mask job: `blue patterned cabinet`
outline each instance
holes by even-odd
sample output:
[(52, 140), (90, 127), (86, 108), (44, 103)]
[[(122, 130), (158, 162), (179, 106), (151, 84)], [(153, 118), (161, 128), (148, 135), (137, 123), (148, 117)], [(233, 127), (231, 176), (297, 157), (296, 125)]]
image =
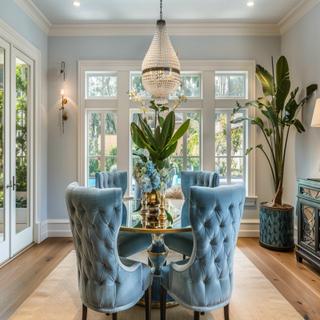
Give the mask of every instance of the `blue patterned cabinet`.
[(320, 181), (302, 179), (298, 179), (297, 211), (298, 223), (298, 241), (296, 253), (297, 261), (302, 262), (302, 259), (304, 259), (320, 268), (320, 227), (319, 223), (320, 207)]

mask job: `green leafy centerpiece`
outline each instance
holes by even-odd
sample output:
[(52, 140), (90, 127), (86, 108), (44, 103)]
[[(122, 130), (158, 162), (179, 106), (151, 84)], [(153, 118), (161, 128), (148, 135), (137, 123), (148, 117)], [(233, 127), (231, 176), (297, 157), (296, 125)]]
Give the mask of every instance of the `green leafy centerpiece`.
[[(142, 224), (154, 228), (159, 227), (163, 228), (168, 217), (170, 220), (170, 216), (165, 209), (165, 191), (170, 186), (172, 177), (170, 171), (174, 169), (170, 165), (169, 158), (175, 151), (177, 147), (179, 139), (185, 134), (189, 127), (190, 123), (190, 119), (187, 120), (175, 131), (175, 110), (179, 108), (181, 101), (186, 102), (187, 100), (185, 96), (181, 94), (175, 102), (171, 110), (168, 105), (156, 105), (154, 101), (150, 102), (149, 109), (154, 110), (154, 131), (149, 125), (147, 119), (147, 114), (148, 110), (145, 105), (145, 101), (142, 101), (135, 91), (131, 91), (129, 94), (133, 101), (140, 102), (139, 108), (142, 113), (138, 115), (138, 119), (139, 123), (132, 122), (130, 126), (132, 139), (136, 146), (136, 150), (133, 154), (140, 157), (140, 161), (135, 164), (133, 168), (133, 176), (143, 193), (142, 206), (140, 213), (142, 217)], [(144, 151), (142, 155), (141, 150)]]
[(249, 102), (241, 106), (237, 101), (237, 107), (232, 111), (235, 115), (241, 108), (253, 107), (257, 108), (264, 117), (264, 120), (259, 117), (252, 118), (242, 117), (237, 118), (231, 121), (232, 124), (248, 121), (259, 128), (266, 142), (265, 147), (261, 144), (246, 150), (246, 155), (250, 153), (254, 148), (261, 150), (267, 161), (272, 178), (273, 183), (274, 195), (272, 201), (260, 203), (260, 244), (270, 249), (276, 250), (287, 251), (293, 250), (294, 246), (293, 231), (293, 206), (282, 203), (284, 176), (286, 154), (290, 128), (295, 127), (298, 133), (303, 133), (305, 130), (303, 125), (297, 117), (298, 111), (306, 102), (318, 86), (315, 84), (308, 86), (306, 96), (297, 103), (296, 99), (299, 88), (295, 88), (290, 94), (290, 88), (291, 84), (288, 63), (285, 57), (281, 56), (277, 62), (275, 76), (270, 74), (266, 69), (259, 65), (256, 66), (256, 75), (262, 86), (264, 97), (261, 97), (254, 101)]

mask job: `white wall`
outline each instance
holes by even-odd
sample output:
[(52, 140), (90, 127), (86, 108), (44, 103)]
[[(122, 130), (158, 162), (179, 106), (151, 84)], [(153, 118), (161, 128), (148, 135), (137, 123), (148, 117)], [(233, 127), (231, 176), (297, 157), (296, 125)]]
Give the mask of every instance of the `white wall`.
[[(289, 63), (292, 83), (292, 89), (296, 87), (301, 88), (304, 95), (306, 91), (305, 88), (309, 85), (315, 83), (320, 86), (320, 45), (319, 41), (320, 37), (320, 4), (318, 4), (281, 37), (281, 53), (287, 57)], [(320, 129), (310, 127), (312, 117), (316, 99), (320, 97), (320, 91), (319, 89), (303, 108), (300, 113), (301, 118), (306, 131), (302, 134), (291, 132), (289, 141), (285, 176), (284, 183), (284, 200), (288, 203), (295, 205), (296, 203), (297, 185), (296, 178), (319, 178), (318, 164), (320, 161)]]
[(42, 71), (41, 78), (41, 120), (42, 124), (41, 129), (41, 166), (40, 170), (41, 178), (41, 192), (40, 196), (41, 202), (41, 221), (47, 220), (47, 74), (48, 66), (47, 62), (48, 54), (48, 37), (20, 8), (13, 0), (0, 0), (0, 18), (34, 46), (41, 51), (41, 67)]
[[(64, 199), (65, 189), (67, 185), (77, 179), (77, 88), (77, 60), (143, 60), (153, 37), (139, 36), (136, 37), (49, 37), (48, 62), (48, 149), (48, 219), (67, 219), (67, 211)], [(272, 54), (277, 60), (280, 55), (281, 37), (180, 37), (174, 36), (171, 40), (175, 50), (179, 52), (179, 59), (184, 60), (256, 60), (256, 62), (270, 69)], [(256, 171), (256, 194), (259, 198), (256, 203), (272, 199), (272, 187), (266, 161), (261, 154), (257, 152)], [(69, 118), (65, 125), (65, 135), (61, 132), (59, 107), (60, 99), (60, 91), (63, 86), (69, 100), (67, 107)], [(66, 82), (62, 83), (58, 81), (57, 72), (61, 61), (66, 61)], [(244, 219), (258, 219), (259, 215), (256, 207), (245, 211)], [(257, 82), (257, 96), (261, 94), (261, 89)]]

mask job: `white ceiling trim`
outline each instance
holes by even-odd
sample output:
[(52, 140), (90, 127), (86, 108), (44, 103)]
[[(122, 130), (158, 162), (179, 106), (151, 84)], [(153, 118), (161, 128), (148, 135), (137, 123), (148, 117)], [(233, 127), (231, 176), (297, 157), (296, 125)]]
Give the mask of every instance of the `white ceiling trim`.
[[(168, 24), (168, 31), (171, 36), (278, 36), (282, 35), (288, 30), (316, 5), (320, 2), (320, 0), (301, 0), (301, 2), (294, 8), (277, 24), (236, 23), (196, 23)], [(31, 0), (12, 0), (49, 36), (150, 36), (154, 34), (155, 24), (52, 24)]]
[(278, 25), (279, 25), (281, 35), (282, 35), (287, 31), (296, 23), (306, 14), (316, 5), (320, 2), (320, 0), (302, 0), (299, 4), (292, 9), (279, 23)]
[[(170, 36), (280, 36), (279, 28), (277, 24), (255, 24), (233, 23), (206, 23), (170, 24), (168, 23), (167, 25)], [(51, 26), (49, 36), (152, 36), (154, 33), (156, 25), (154, 24), (56, 24)]]
[(48, 19), (45, 16), (31, 0), (12, 0), (36, 23), (43, 31), (44, 31), (46, 35), (49, 35), (49, 31), (52, 25)]

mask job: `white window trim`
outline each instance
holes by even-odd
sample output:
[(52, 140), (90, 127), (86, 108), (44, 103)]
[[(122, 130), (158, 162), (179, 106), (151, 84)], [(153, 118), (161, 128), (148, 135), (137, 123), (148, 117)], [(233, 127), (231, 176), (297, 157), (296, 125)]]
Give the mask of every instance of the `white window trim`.
[[(78, 61), (78, 106), (79, 110), (78, 115), (78, 180), (81, 185), (84, 185), (85, 179), (85, 129), (85, 108), (92, 108), (95, 102), (95, 108), (114, 108), (118, 110), (118, 141), (125, 145), (124, 151), (118, 150), (118, 171), (125, 170), (130, 173), (130, 133), (129, 129), (130, 123), (130, 114), (129, 110), (137, 107), (136, 103), (128, 99), (127, 91), (130, 87), (130, 72), (141, 72), (141, 61), (109, 61)], [(215, 107), (223, 107), (230, 106), (230, 101), (218, 100), (215, 99), (215, 72), (224, 72), (229, 71), (248, 72), (248, 99), (240, 100), (239, 103), (244, 103), (249, 100), (254, 100), (255, 96), (255, 60), (180, 60), (181, 70), (187, 70), (191, 72), (202, 72), (202, 100), (196, 100), (190, 99), (183, 108), (194, 110), (198, 108), (202, 110), (202, 168), (206, 171), (215, 171), (215, 134), (214, 129), (215, 115)], [(86, 101), (85, 96), (85, 71), (96, 71), (117, 72), (118, 78), (117, 99), (111, 100), (104, 99), (99, 101)], [(248, 167), (248, 185), (246, 205), (255, 205), (255, 158), (255, 152), (251, 152), (248, 157), (249, 166)], [(255, 145), (255, 130), (248, 129), (248, 146)], [(248, 112), (249, 117), (255, 117), (255, 111), (253, 107), (249, 107)], [(130, 178), (128, 174), (128, 186), (130, 186)], [(127, 187), (127, 196), (129, 191)]]
[(33, 190), (31, 190), (30, 199), (31, 201), (30, 208), (32, 208), (31, 214), (33, 214), (33, 241), (40, 244), (41, 240), (41, 185), (41, 136), (42, 138), (41, 130), (42, 120), (41, 101), (41, 51), (35, 47), (1, 19), (0, 20), (0, 36), (9, 43), (11, 53), (13, 48), (18, 49), (34, 61), (34, 101), (33, 116), (30, 124), (33, 129), (31, 136), (32, 141), (31, 146), (31, 151), (33, 155), (33, 162), (30, 169), (30, 174), (33, 181)]

